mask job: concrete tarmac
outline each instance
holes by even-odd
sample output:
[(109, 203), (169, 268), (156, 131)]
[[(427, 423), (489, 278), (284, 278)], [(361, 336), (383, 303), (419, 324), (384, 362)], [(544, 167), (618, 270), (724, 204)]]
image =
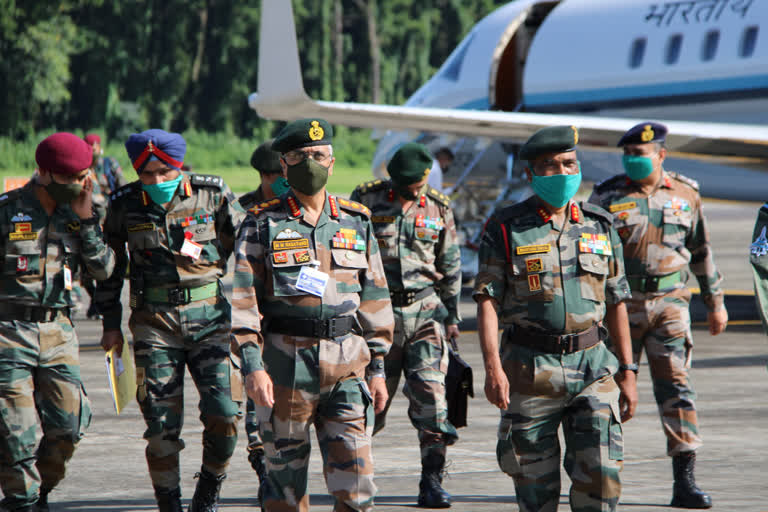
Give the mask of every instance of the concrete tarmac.
[[(703, 325), (694, 325), (695, 350), (691, 376), (698, 395), (697, 403), (704, 446), (698, 451), (697, 480), (701, 487), (713, 495), (714, 511), (768, 511), (768, 372), (768, 341), (760, 326), (750, 323), (729, 326), (725, 333), (717, 337), (710, 336)], [(68, 467), (68, 476), (50, 496), (52, 511), (124, 512), (157, 510), (144, 458), (143, 421), (135, 401), (119, 416), (115, 415), (107, 385), (103, 353), (98, 346), (100, 322), (78, 319), (76, 326), (81, 342), (82, 375), (95, 413), (92, 424)], [(483, 391), (484, 373), (476, 332), (465, 331), (460, 338), (461, 354), (475, 368), (475, 398), (471, 400), (469, 426), (460, 430), (460, 441), (449, 450), (449, 465), (444, 487), (452, 494), (454, 511), (517, 511), (513, 482), (497, 468), (495, 449), (499, 412), (485, 400)], [(637, 512), (669, 509), (672, 485), (672, 472), (646, 366), (642, 363), (639, 380), (640, 403), (636, 416), (625, 425), (625, 466), (622, 473), (623, 489), (619, 510)], [(378, 511), (414, 510), (420, 472), (418, 440), (406, 414), (407, 402), (399, 391), (388, 417), (387, 428), (374, 438)], [(717, 260), (725, 276), (725, 288), (750, 290), (751, 278), (746, 257), (758, 204), (713, 202), (706, 205)], [(230, 512), (257, 510), (257, 479), (246, 458), (245, 432), (241, 427), (237, 449), (223, 488), (220, 510)], [(185, 507), (194, 492), (194, 474), (200, 467), (202, 430), (197, 409), (198, 394), (188, 378), (185, 393), (185, 448), (181, 455), (182, 488)], [(315, 435), (308, 486), (313, 510), (331, 510), (333, 501), (326, 493)], [(569, 480), (563, 471), (560, 512), (568, 510)], [(474, 304), (465, 296), (461, 307), (466, 319), (474, 319)]]

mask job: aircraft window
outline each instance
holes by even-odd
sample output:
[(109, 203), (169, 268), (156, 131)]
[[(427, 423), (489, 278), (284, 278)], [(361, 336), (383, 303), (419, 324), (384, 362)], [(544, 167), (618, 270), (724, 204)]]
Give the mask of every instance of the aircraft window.
[(440, 74), (441, 77), (453, 81), (458, 81), (462, 64), (468, 49), (474, 37), (474, 33), (472, 33), (466, 39), (461, 47)]
[(682, 34), (673, 34), (669, 38), (666, 49), (666, 54), (665, 58), (666, 64), (671, 65), (676, 63), (679, 59), (681, 51), (682, 43)]
[(632, 68), (637, 68), (641, 65), (643, 60), (646, 47), (647, 40), (645, 37), (641, 37), (634, 40), (630, 50), (629, 66)]
[(702, 60), (707, 61), (712, 60), (715, 56), (717, 49), (719, 41), (720, 33), (718, 30), (712, 30), (706, 33), (702, 51)]
[(739, 51), (739, 55), (743, 58), (751, 57), (753, 55), (756, 45), (758, 34), (758, 26), (750, 26), (746, 27), (742, 35)]

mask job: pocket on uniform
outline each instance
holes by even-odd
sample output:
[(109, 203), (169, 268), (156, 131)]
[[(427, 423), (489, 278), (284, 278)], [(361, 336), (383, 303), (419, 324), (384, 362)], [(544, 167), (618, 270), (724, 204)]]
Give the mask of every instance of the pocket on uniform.
[(80, 387), (80, 400), (79, 423), (76, 435), (76, 437), (72, 440), (76, 442), (84, 437), (86, 431), (91, 424), (92, 416), (92, 410), (90, 406), (90, 402), (83, 384), (81, 382)]
[(235, 356), (231, 354), (229, 356), (230, 378), (230, 394), (233, 401), (240, 403), (244, 401), (244, 384), (240, 368), (240, 366), (236, 360)]
[(375, 413), (372, 395), (365, 381), (361, 380), (359, 384), (365, 415), (365, 422), (366, 430), (373, 428), (375, 420)]
[(136, 380), (137, 390), (136, 395), (137, 401), (140, 405), (145, 401), (147, 397), (146, 384), (146, 372), (145, 368), (137, 366), (136, 369)]
[(662, 243), (667, 246), (675, 248), (684, 247), (687, 234), (692, 224), (692, 212), (671, 208), (663, 208)]
[(610, 404), (611, 415), (609, 420), (608, 441), (608, 446), (609, 458), (612, 460), (624, 460), (624, 454), (623, 428), (621, 423), (619, 407), (618, 401), (612, 401)]
[(9, 242), (6, 246), (6, 252), (4, 260), (3, 273), (7, 275), (14, 275), (18, 276), (25, 275), (35, 275), (40, 273), (40, 256), (41, 250), (36, 240)]
[(579, 267), (579, 277), (582, 297), (594, 301), (601, 302), (605, 302), (605, 289), (606, 279), (609, 272), (609, 263), (608, 256), (592, 253), (579, 253), (578, 257)]
[[(158, 232), (154, 226), (154, 224), (149, 223), (145, 225), (128, 226), (128, 231), (127, 236), (128, 246), (130, 250), (140, 250), (157, 248), (160, 244), (160, 241)], [(130, 231), (132, 227), (135, 231)]]
[(331, 249), (335, 269), (334, 278), (336, 280), (338, 293), (359, 293), (362, 289), (359, 276), (361, 272), (368, 268), (368, 262), (365, 252), (357, 251), (350, 249)]
[(518, 301), (522, 296), (526, 301), (537, 302), (551, 302), (554, 298), (554, 279), (553, 274), (554, 262), (552, 256), (548, 253), (540, 253), (536, 254), (513, 256), (511, 267), (515, 292)]

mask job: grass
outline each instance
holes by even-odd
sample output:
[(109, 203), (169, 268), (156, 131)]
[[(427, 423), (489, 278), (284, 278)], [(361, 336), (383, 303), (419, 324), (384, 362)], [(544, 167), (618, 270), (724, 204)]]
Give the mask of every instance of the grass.
[[(249, 166), (234, 166), (223, 168), (212, 168), (208, 169), (195, 167), (192, 172), (204, 174), (215, 174), (223, 177), (225, 181), (236, 194), (246, 193), (257, 188), (260, 182), (257, 172)], [(373, 179), (372, 174), (369, 168), (335, 166), (333, 176), (329, 179), (328, 190), (333, 194), (347, 197), (358, 184)], [(0, 169), (0, 180), (7, 177), (21, 177), (30, 175), (32, 171), (26, 171), (6, 169)], [(136, 179), (136, 175), (132, 168), (123, 166), (123, 171), (129, 181)]]

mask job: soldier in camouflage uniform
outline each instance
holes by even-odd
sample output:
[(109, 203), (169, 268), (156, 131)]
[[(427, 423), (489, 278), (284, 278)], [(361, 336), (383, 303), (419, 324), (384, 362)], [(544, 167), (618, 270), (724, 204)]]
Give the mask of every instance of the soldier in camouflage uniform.
[(320, 119), (304, 119), (288, 124), (275, 140), (272, 148), (280, 153), (292, 191), (252, 209), (241, 229), (236, 246), (236, 265), (233, 296), (233, 338), (241, 352), (248, 396), (256, 402), (267, 459), (268, 478), (262, 505), (267, 511), (308, 511), (307, 474), (310, 451), (309, 426), (314, 424), (323, 457), (326, 485), (336, 501), (334, 511), (371, 511), (375, 492), (371, 446), (374, 413), (383, 410), (387, 399), (383, 359), (392, 342), (393, 319), (386, 279), (366, 206), (326, 194), (325, 185), (333, 169), (330, 124)]
[[(246, 210), (272, 199), (277, 196), (281, 195), (287, 191), (287, 181), (284, 176), (284, 172), (280, 163), (280, 154), (271, 149), (273, 138), (264, 142), (255, 149), (251, 157), (251, 166), (258, 171), (262, 182), (257, 189), (241, 196), (238, 200), (242, 208)], [(245, 422), (245, 428), (248, 438), (248, 460), (258, 476), (260, 484), (258, 493), (260, 502), (263, 494), (262, 486), (266, 479), (266, 465), (262, 439), (259, 430), (259, 424), (254, 403), (251, 399), (247, 399)]]
[(727, 317), (720, 285), (722, 279), (715, 266), (697, 183), (683, 176), (662, 169), (666, 151), (663, 147), (667, 128), (657, 123), (642, 123), (628, 130), (618, 143), (624, 150), (625, 173), (615, 176), (596, 186), (590, 201), (613, 213), (615, 226), (623, 243), (625, 268), (633, 297), (627, 302), (635, 363), (639, 362), (643, 349), (646, 353), (658, 408), (667, 442), (667, 454), (673, 458), (674, 480), (672, 506), (687, 508), (711, 508), (711, 497), (696, 486), (694, 475), (695, 450), (702, 444), (698, 429), (694, 390), (689, 380), (692, 343), (689, 312), (690, 292), (686, 286), (689, 265), (700, 286), (702, 298), (707, 308), (711, 335), (717, 335), (725, 328)]
[[(48, 494), (65, 475), (65, 465), (91, 421), (90, 406), (81, 381), (77, 338), (71, 319), (73, 282), (82, 270), (100, 279), (106, 279), (115, 267), (114, 253), (104, 244), (98, 220), (93, 213), (91, 199), (93, 181), (90, 176), (91, 150), (79, 137), (69, 133), (56, 133), (41, 142), (35, 153), (40, 172), (22, 188), (0, 195), (0, 255), (4, 261), (0, 291), (0, 486), (5, 497), (1, 504), (6, 511), (48, 511)], [(43, 436), (36, 450), (35, 442), (39, 415)]]
[(402, 146), (392, 158), (387, 167), (391, 180), (369, 182), (356, 188), (350, 197), (371, 209), (371, 218), (381, 253), (395, 316), (394, 343), (385, 360), (389, 399), (386, 408), (376, 418), (375, 433), (384, 427), (386, 414), (397, 388), (401, 374), (405, 374), (404, 392), (409, 400), (408, 414), (414, 427), (418, 430), (421, 452), (422, 474), (419, 486), (418, 506), (432, 508), (450, 508), (450, 496), (441, 486), (447, 445), (452, 445), (458, 437), (456, 430), (447, 418), (445, 379), (448, 363), (447, 337), (459, 337), (458, 305), (461, 286), (460, 255), (453, 215), (446, 196), (426, 183), (433, 160), (427, 148), (417, 143), (409, 143)]
[[(571, 199), (580, 186), (581, 174), (575, 151), (578, 135), (574, 126), (544, 128), (533, 135), (521, 149), (520, 157), (529, 162), (526, 172), (536, 195), (522, 202), (498, 211), (488, 220), (481, 242), (478, 273), (473, 297), (478, 303), (478, 324), (486, 371), (485, 393), (490, 402), (503, 410), (498, 432), (497, 455), (500, 468), (514, 479), (518, 505), (521, 511), (557, 511), (560, 494), (560, 448), (557, 429), (562, 423), (566, 445), (564, 465), (571, 479), (570, 502), (572, 511), (615, 511), (621, 492), (619, 473), (623, 465), (622, 422), (632, 417), (638, 399), (624, 299), (631, 295), (624, 275), (621, 241), (611, 225), (611, 215), (590, 203), (577, 203)], [(605, 324), (613, 337), (618, 358), (600, 341)], [(498, 335), (499, 322), (503, 330), (499, 352)]]
[(753, 241), (750, 247), (750, 262), (752, 267), (756, 301), (758, 310), (761, 317), (764, 328), (768, 334), (768, 220), (768, 202), (761, 207), (759, 211), (753, 234)]
[(105, 351), (122, 343), (120, 293), (128, 265), (127, 242), (130, 255), (130, 327), (134, 341), (138, 390), (137, 399), (147, 425), (144, 436), (147, 441), (146, 458), (160, 511), (181, 511), (180, 494), (179, 453), (185, 445), (180, 437), (183, 417), (183, 390), (185, 366), (189, 371), (201, 396), (199, 407), (204, 428), (202, 465), (190, 512), (216, 511), (220, 487), (237, 440), (236, 426), (243, 389), (237, 362), (230, 358), (230, 306), (222, 292), (220, 278), (226, 273), (226, 262), (234, 247), (235, 235), (245, 214), (220, 177), (181, 173), (186, 146), (183, 137), (160, 130), (149, 130), (129, 137), (126, 148), (140, 179), (113, 193), (105, 225), (106, 239), (117, 255), (116, 269), (111, 279), (98, 283), (97, 296), (103, 316), (104, 333), (102, 343)]

